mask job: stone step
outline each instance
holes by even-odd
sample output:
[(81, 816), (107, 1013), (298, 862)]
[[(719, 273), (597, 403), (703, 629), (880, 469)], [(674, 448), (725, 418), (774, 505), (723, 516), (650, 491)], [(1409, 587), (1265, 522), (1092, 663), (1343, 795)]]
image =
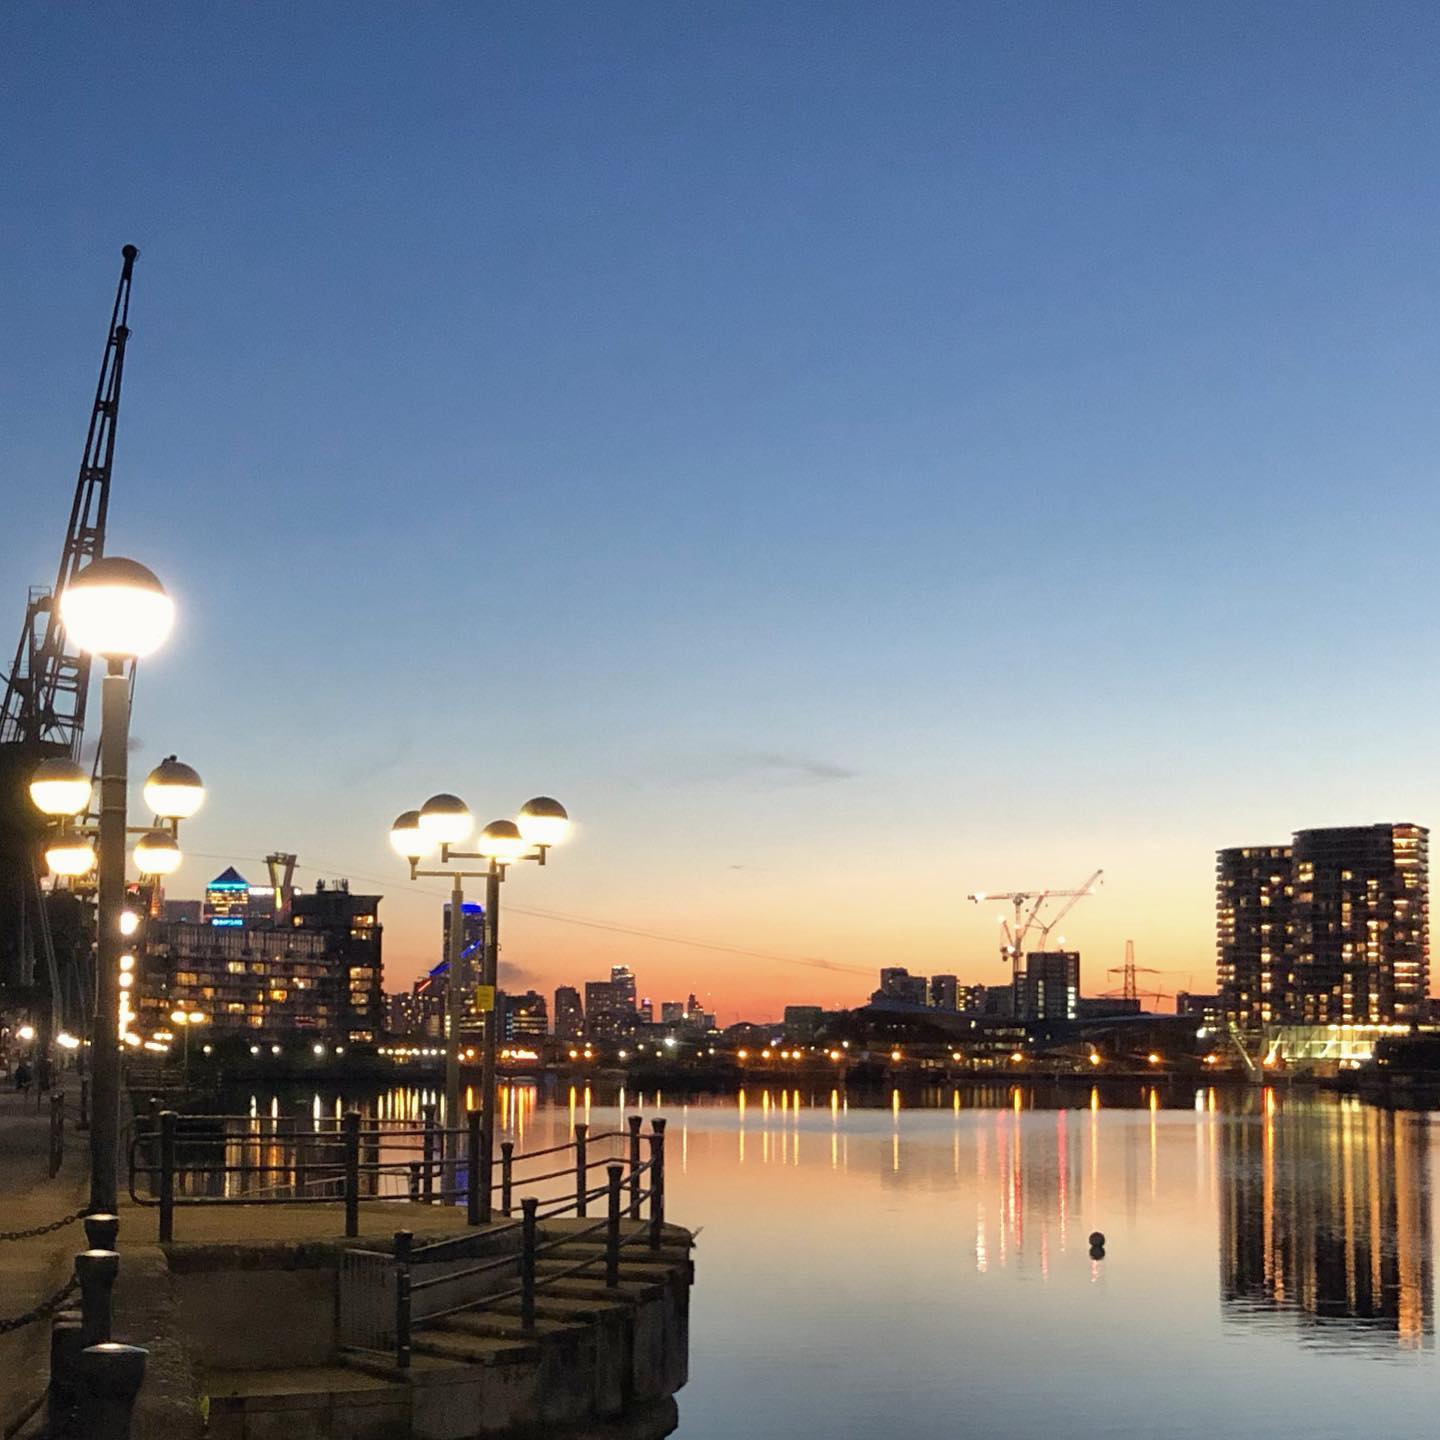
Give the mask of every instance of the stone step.
[(664, 1293), (664, 1285), (641, 1279), (627, 1279), (623, 1277), (613, 1289), (607, 1286), (603, 1278), (593, 1279), (582, 1276), (572, 1276), (564, 1279), (546, 1283), (541, 1294), (585, 1299), (600, 1298), (621, 1299), (633, 1303), (655, 1298)]
[(534, 1345), (550, 1336), (561, 1335), (584, 1329), (586, 1325), (569, 1317), (560, 1317), (544, 1314), (538, 1307), (534, 1331), (525, 1331), (518, 1315), (490, 1309), (465, 1312), (424, 1324), (412, 1334), (412, 1349), (429, 1348), (432, 1341), (495, 1340)]
[[(607, 1297), (603, 1292), (596, 1296), (568, 1296), (559, 1294), (548, 1287), (536, 1292), (535, 1315), (558, 1320), (588, 1321), (600, 1315), (631, 1309), (629, 1301), (622, 1297)], [(519, 1316), (522, 1302), (519, 1297), (499, 1302), (493, 1309), (494, 1314)]]
[(408, 1424), (410, 1402), (408, 1385), (338, 1364), (278, 1370), (212, 1371), (201, 1378), (200, 1391), (208, 1417), (206, 1434), (212, 1440), (238, 1440), (263, 1433), (309, 1440), (336, 1434), (389, 1434)]

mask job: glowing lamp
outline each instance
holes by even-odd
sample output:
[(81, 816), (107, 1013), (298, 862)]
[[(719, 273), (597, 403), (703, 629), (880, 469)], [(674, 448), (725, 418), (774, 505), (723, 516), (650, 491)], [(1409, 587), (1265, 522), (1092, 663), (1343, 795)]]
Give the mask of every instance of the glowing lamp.
[(156, 651), (168, 636), (174, 620), (174, 604), (153, 572), (137, 562), (115, 556), (94, 560), (73, 578), (59, 596), (59, 612), (67, 633), (82, 650), (109, 658), (127, 659), (144, 657)]
[(422, 834), (434, 845), (464, 843), (474, 831), (474, 819), (467, 805), (453, 794), (442, 793), (433, 796), (424, 803), (419, 812), (418, 825)]
[(390, 842), (393, 849), (404, 858), (418, 860), (428, 857), (437, 848), (438, 842), (430, 838), (421, 826), (421, 815), (419, 811), (412, 810), (403, 813), (395, 819), (390, 830)]
[(32, 802), (45, 814), (55, 816), (74, 816), (83, 813), (90, 803), (92, 788), (90, 775), (78, 764), (70, 759), (57, 757), (43, 761), (36, 769), (30, 782), (29, 791)]
[(143, 788), (144, 802), (155, 816), (166, 819), (188, 819), (197, 813), (205, 799), (205, 788), (198, 772), (172, 755), (165, 758), (149, 775)]
[(134, 849), (135, 862), (142, 873), (149, 875), (169, 875), (178, 869), (182, 861), (182, 853), (173, 836), (163, 830), (152, 830), (140, 838)]
[(481, 856), (501, 865), (507, 865), (520, 859), (529, 847), (515, 822), (501, 819), (493, 821), (484, 827), (476, 844), (476, 849)]
[(527, 844), (545, 848), (561, 843), (568, 835), (570, 828), (568, 813), (560, 803), (552, 798), (541, 796), (527, 801), (520, 811), (518, 817), (518, 831)]
[(96, 862), (95, 850), (91, 840), (81, 837), (67, 837), (47, 847), (45, 854), (47, 864), (52, 874), (74, 878), (90, 874)]
[(119, 929), (122, 936), (131, 936), (138, 930), (141, 922), (138, 914), (134, 911), (126, 910), (121, 913), (119, 920)]

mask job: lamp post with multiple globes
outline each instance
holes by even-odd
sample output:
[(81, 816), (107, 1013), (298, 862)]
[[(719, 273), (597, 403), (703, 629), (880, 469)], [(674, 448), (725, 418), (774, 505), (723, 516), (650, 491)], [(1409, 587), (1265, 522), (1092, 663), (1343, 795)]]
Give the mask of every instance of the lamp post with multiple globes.
[[(392, 847), (409, 862), (411, 879), (446, 878), (452, 880), (446, 995), (446, 1188), (454, 1189), (460, 1107), (459, 1055), (462, 985), (464, 878), (483, 878), (486, 883), (482, 961), (477, 1006), (483, 1016), (480, 1176), (481, 1219), (490, 1220), (496, 1098), (496, 1066), (498, 1039), (497, 984), (500, 887), (511, 864), (529, 860), (544, 865), (549, 849), (566, 838), (571, 824), (564, 806), (549, 797), (536, 797), (522, 806), (516, 820), (500, 819), (482, 828), (473, 850), (460, 849), (474, 833), (475, 820), (464, 800), (446, 792), (431, 797), (419, 810), (406, 811), (393, 822), (390, 833)], [(421, 870), (419, 864), (438, 854), (441, 869)], [(464, 869), (465, 861), (484, 861), (483, 869)]]
[(44, 852), (52, 874), (77, 878), (98, 869), (95, 1007), (91, 1040), (92, 1105), (90, 1211), (113, 1213), (117, 1202), (120, 1076), (120, 1023), (122, 1007), (128, 1012), (128, 983), (135, 964), (122, 943), (136, 928), (133, 915), (125, 910), (126, 835), (139, 834), (133, 856), (142, 875), (163, 876), (172, 873), (182, 861), (176, 837), (179, 821), (196, 814), (205, 797), (199, 774), (172, 756), (151, 772), (144, 787), (145, 801), (155, 818), (153, 827), (128, 827), (128, 756), (130, 692), (125, 663), (149, 655), (163, 643), (173, 625), (174, 604), (154, 574), (136, 561), (115, 557), (98, 558), (78, 573), (59, 595), (59, 616), (70, 638), (83, 651), (105, 659), (99, 760), (100, 798), (98, 825), (92, 829), (76, 821), (90, 809), (91, 779), (74, 761), (62, 758), (43, 761), (31, 780), (30, 795), (37, 808), (58, 821), (58, 833)]

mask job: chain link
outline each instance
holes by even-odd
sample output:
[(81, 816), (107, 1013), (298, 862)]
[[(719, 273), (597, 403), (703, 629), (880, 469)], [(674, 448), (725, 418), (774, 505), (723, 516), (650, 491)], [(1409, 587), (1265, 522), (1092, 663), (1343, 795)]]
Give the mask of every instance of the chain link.
[(59, 1311), (65, 1301), (78, 1287), (78, 1279), (72, 1274), (71, 1278), (55, 1293), (26, 1312), (14, 1317), (0, 1319), (0, 1335), (7, 1334), (37, 1321), (49, 1318)]
[(5, 1232), (0, 1232), (0, 1242), (28, 1239), (55, 1232), (75, 1222), (89, 1213), (88, 1206), (78, 1210), (49, 1223), (27, 1229)]

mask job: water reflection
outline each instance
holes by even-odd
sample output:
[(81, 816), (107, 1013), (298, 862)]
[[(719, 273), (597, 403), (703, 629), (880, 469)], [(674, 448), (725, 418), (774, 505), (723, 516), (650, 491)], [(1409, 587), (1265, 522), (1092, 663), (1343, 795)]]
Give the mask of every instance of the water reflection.
[(1219, 1128), (1221, 1300), (1232, 1322), (1294, 1324), (1304, 1339), (1414, 1349), (1433, 1346), (1433, 1277), (1429, 1132), (1424, 1116), (1376, 1110), (1348, 1101), (1339, 1106), (1301, 1103), (1281, 1106), (1271, 1097), (1259, 1119), (1233, 1119)]

